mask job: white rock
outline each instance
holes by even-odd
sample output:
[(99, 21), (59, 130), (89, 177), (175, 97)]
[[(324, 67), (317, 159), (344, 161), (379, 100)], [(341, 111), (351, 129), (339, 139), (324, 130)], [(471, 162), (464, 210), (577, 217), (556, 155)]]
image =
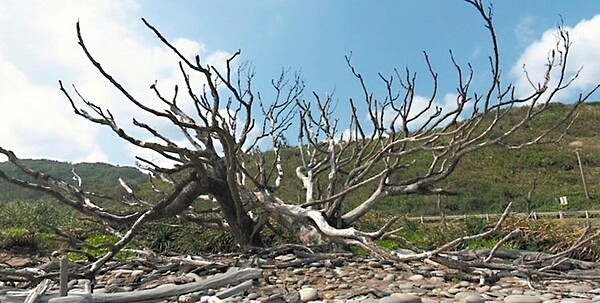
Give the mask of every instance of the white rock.
[(407, 279), (410, 281), (414, 281), (412, 282), (419, 281), (420, 281), (424, 279), (424, 276), (419, 274), (416, 274), (411, 276)]
[[(421, 303), (421, 298), (418, 297), (410, 294), (394, 293), (389, 297), (387, 297), (391, 299), (385, 302), (393, 302), (412, 303)], [(383, 300), (385, 297), (381, 299)]]
[(536, 296), (522, 295), (510, 295), (506, 297), (505, 296), (504, 301), (506, 303), (542, 303), (543, 301), (542, 299)]
[(312, 301), (318, 299), (318, 292), (316, 289), (312, 288), (308, 287), (310, 288), (304, 288), (299, 290), (300, 298), (301, 301), (304, 302)]

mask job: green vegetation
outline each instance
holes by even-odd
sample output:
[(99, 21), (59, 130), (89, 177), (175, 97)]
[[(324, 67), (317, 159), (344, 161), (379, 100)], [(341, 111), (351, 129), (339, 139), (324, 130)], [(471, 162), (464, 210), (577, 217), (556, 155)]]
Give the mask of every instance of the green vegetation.
[[(106, 196), (113, 197), (120, 197), (123, 192), (118, 183), (118, 179), (121, 178), (134, 188), (143, 182), (147, 182), (147, 176), (135, 168), (131, 167), (123, 167), (102, 163), (82, 163), (74, 164), (49, 160), (22, 160), (23, 164), (33, 169), (44, 173), (53, 177), (67, 181), (71, 181), (73, 185), (77, 184), (73, 178), (72, 169), (83, 179), (82, 188), (86, 191), (100, 193)], [(0, 202), (23, 201), (35, 201), (46, 200), (49, 198), (42, 193), (35, 191), (15, 186), (3, 180), (0, 180)], [(4, 162), (0, 164), (0, 169), (10, 175), (28, 181), (32, 180), (9, 162)]]
[[(120, 239), (115, 235), (111, 235), (102, 233), (98, 233), (89, 235), (85, 240), (80, 252), (69, 252), (68, 256), (70, 260), (79, 260), (90, 259), (94, 260), (106, 254), (108, 250), (113, 244)], [(115, 259), (121, 260), (133, 257), (136, 254), (122, 251), (115, 255)], [(135, 245), (130, 244), (124, 247), (127, 249), (136, 249)]]
[[(442, 197), (442, 209), (447, 214), (486, 213), (500, 213), (509, 201), (513, 201), (514, 211), (525, 211), (527, 194), (535, 179), (536, 187), (531, 200), (534, 211), (558, 210), (557, 198), (564, 195), (569, 198), (568, 210), (598, 209), (597, 203), (600, 196), (600, 140), (600, 103), (583, 104), (579, 112), (579, 117), (561, 142), (535, 146), (520, 150), (510, 150), (500, 146), (485, 149), (466, 156), (452, 175), (439, 185), (457, 195)], [(55, 235), (55, 228), (65, 235), (82, 243), (82, 252), (95, 258), (106, 251), (106, 244), (115, 242), (116, 236), (107, 234), (102, 225), (85, 218), (38, 192), (20, 188), (0, 179), (0, 249), (47, 250), (67, 248), (67, 243)], [(160, 252), (171, 251), (188, 254), (232, 251), (236, 246), (226, 229), (201, 226), (176, 218), (149, 223), (131, 247), (148, 247)], [(120, 167), (99, 163), (72, 164), (47, 160), (24, 160), (27, 166), (64, 180), (72, 180), (72, 167), (82, 177), (84, 190), (99, 193), (117, 199), (124, 194), (117, 180), (122, 177), (140, 196), (155, 202), (160, 195), (152, 191), (145, 175), (133, 167)], [(451, 223), (447, 226), (436, 224), (422, 224), (412, 221), (404, 221), (401, 235), (422, 249), (428, 249), (462, 235), (477, 233), (488, 227), (489, 221), (474, 219)], [(375, 230), (391, 215), (417, 216), (422, 215), (438, 215), (437, 197), (412, 195), (389, 197), (359, 223), (364, 230)], [(517, 223), (526, 224), (525, 240), (505, 243), (505, 247), (533, 249), (555, 246), (574, 234), (570, 225), (556, 229), (550, 224), (516, 220), (509, 224), (505, 231)], [(301, 162), (296, 149), (290, 148), (283, 151), (286, 167), (284, 183), (276, 194), (295, 202), (302, 196), (300, 185), (290, 167), (294, 167)], [(525, 128), (518, 136), (527, 136), (530, 130), (548, 128), (560, 114), (567, 110), (568, 105), (553, 104), (543, 117)], [(567, 144), (574, 140), (582, 140), (585, 145), (581, 154), (592, 200), (586, 200), (583, 190), (576, 157)], [(494, 239), (477, 239), (464, 245), (473, 248), (489, 247), (495, 243)], [(0, 170), (27, 180), (12, 164), (0, 163)], [(391, 249), (402, 247), (397, 242), (380, 240), (379, 245)], [(354, 197), (356, 203), (370, 194), (366, 187)], [(108, 207), (123, 207), (110, 199), (104, 199), (102, 205)], [(206, 202), (200, 201), (193, 206), (198, 209), (206, 208)], [(414, 165), (427, 169), (425, 161), (416, 161)], [(281, 241), (274, 235), (269, 241)], [(361, 248), (353, 248), (359, 254)], [(267, 153), (265, 157), (273, 157)]]

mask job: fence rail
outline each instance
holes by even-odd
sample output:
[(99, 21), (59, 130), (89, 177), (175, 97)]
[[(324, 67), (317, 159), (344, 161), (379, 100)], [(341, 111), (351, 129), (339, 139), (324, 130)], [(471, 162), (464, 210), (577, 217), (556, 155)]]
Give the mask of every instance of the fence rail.
[[(582, 218), (589, 218), (600, 214), (600, 210), (584, 210), (582, 211), (557, 211), (537, 212), (533, 212), (530, 214), (522, 212), (518, 213), (514, 212), (510, 214), (511, 216), (526, 217), (530, 217), (535, 219), (542, 218), (552, 218), (561, 219), (569, 217)], [(422, 223), (436, 221), (441, 221), (443, 217), (446, 220), (457, 220), (471, 218), (483, 218), (488, 220), (491, 218), (499, 217), (503, 214), (499, 213), (494, 213), (492, 214), (471, 214), (459, 215), (433, 216), (415, 216), (407, 217), (408, 220), (421, 221)]]

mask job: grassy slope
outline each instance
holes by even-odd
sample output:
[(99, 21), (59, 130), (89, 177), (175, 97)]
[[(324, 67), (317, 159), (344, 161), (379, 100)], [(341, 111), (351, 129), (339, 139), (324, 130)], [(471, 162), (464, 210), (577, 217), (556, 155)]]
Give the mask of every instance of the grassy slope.
[[(556, 198), (564, 195), (569, 197), (570, 201), (569, 209), (596, 208), (597, 199), (589, 201), (585, 199), (575, 155), (568, 147), (568, 143), (576, 139), (584, 141), (585, 147), (581, 154), (583, 160), (589, 188), (593, 197), (600, 197), (600, 151), (600, 103), (588, 103), (581, 108), (579, 118), (561, 143), (536, 146), (522, 150), (509, 150), (499, 147), (485, 149), (465, 157), (453, 175), (442, 184), (446, 189), (458, 192), (458, 196), (444, 198), (445, 209), (448, 213), (499, 212), (508, 201), (515, 201), (517, 210), (525, 210), (525, 197), (534, 179), (537, 180), (537, 188), (533, 195), (534, 209), (539, 210), (557, 209)], [(119, 176), (135, 185), (144, 182), (144, 175), (134, 168), (128, 167), (117, 167), (100, 163), (75, 164), (76, 171), (84, 178), (84, 190), (105, 193), (118, 197), (121, 192), (117, 180)], [(378, 209), (384, 213), (398, 213), (410, 215), (436, 214), (436, 197), (409, 196), (388, 198)], [(41, 171), (66, 180), (71, 180), (71, 164), (46, 160), (25, 160), (26, 164)], [(38, 200), (43, 197), (38, 193), (18, 188), (0, 180), (0, 201), (19, 201)], [(567, 109), (565, 105), (555, 104), (549, 112), (545, 113), (544, 117), (520, 134), (525, 137), (529, 131), (546, 127)], [(288, 168), (281, 194), (292, 200), (297, 200), (300, 186), (292, 170)], [(285, 150), (284, 158), (288, 167), (294, 167), (300, 160), (295, 149)], [(0, 169), (10, 173), (16, 169), (7, 163), (0, 163)], [(357, 200), (368, 195), (366, 191), (357, 195)]]
[[(516, 211), (525, 211), (525, 198), (535, 179), (537, 184), (532, 199), (534, 210), (558, 210), (558, 203), (554, 200), (561, 196), (568, 196), (570, 204), (567, 209), (588, 209), (599, 208), (596, 204), (600, 196), (600, 122), (600, 103), (588, 103), (581, 108), (579, 117), (561, 142), (535, 146), (520, 150), (511, 150), (501, 147), (488, 148), (466, 156), (452, 176), (445, 181), (443, 186), (450, 190), (458, 192), (458, 196), (444, 198), (445, 210), (453, 214), (471, 213), (500, 212), (509, 201), (514, 201)], [(437, 197), (410, 197), (405, 199), (399, 198), (395, 201), (389, 201), (385, 206), (399, 208), (414, 215), (437, 214), (436, 205)], [(586, 200), (581, 181), (576, 155), (567, 145), (574, 140), (582, 140), (585, 145), (581, 155), (592, 200)], [(525, 136), (533, 130), (546, 127), (552, 123), (567, 108), (563, 105), (558, 104), (539, 121), (525, 129), (519, 136)], [(409, 203), (397, 203), (402, 199)]]
[[(145, 181), (145, 176), (141, 172), (134, 168), (130, 167), (123, 167), (115, 166), (103, 163), (84, 163), (74, 164), (49, 160), (23, 160), (24, 164), (29, 167), (52, 176), (75, 184), (71, 170), (74, 168), (76, 173), (83, 179), (82, 186), (84, 190), (92, 192), (103, 193), (108, 195), (117, 197), (121, 195), (121, 190), (118, 184), (118, 178), (122, 178), (128, 182), (135, 184)], [(38, 200), (46, 198), (40, 193), (15, 186), (3, 180), (0, 180), (0, 201), (31, 200)], [(26, 180), (31, 180), (9, 162), (0, 163), (0, 169), (10, 175)]]

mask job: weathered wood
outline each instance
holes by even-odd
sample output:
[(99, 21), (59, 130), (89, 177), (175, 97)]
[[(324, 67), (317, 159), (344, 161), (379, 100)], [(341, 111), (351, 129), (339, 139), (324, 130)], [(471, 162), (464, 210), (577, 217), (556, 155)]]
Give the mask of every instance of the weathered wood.
[(245, 291), (249, 289), (253, 286), (253, 282), (252, 280), (248, 280), (236, 286), (235, 286), (222, 291), (216, 294), (215, 296), (221, 299), (225, 299), (244, 292)]
[(66, 296), (68, 291), (68, 258), (67, 256), (63, 256), (60, 261), (60, 272), (59, 276), (60, 282), (59, 286), (60, 288), (59, 294), (60, 292), (60, 296)]
[(36, 303), (40, 302), (41, 297), (48, 291), (52, 283), (50, 279), (44, 279), (26, 298), (24, 302), (25, 303)]
[[(598, 217), (600, 214), (600, 210), (584, 210), (578, 211), (575, 210), (571, 211), (556, 211), (536, 212), (534, 211), (530, 214), (525, 212), (511, 213), (511, 217), (515, 217), (532, 218), (536, 220), (542, 217), (546, 218), (563, 219), (566, 217), (577, 218), (585, 218)], [(439, 221), (443, 219), (452, 221), (455, 220), (461, 220), (467, 218), (480, 218), (490, 220), (495, 217), (501, 216), (500, 212), (493, 214), (466, 214), (458, 215), (432, 216), (422, 216), (422, 219), (425, 223)], [(404, 219), (412, 221), (421, 221), (421, 216), (416, 216), (412, 217), (405, 217)]]
[(181, 285), (175, 285), (167, 287), (161, 287), (146, 290), (117, 293), (91, 294), (87, 295), (81, 294), (74, 296), (61, 297), (50, 299), (48, 303), (69, 303), (80, 302), (84, 303), (101, 302), (113, 303), (140, 302), (156, 301), (158, 299), (162, 299), (176, 296), (211, 288), (217, 288), (225, 285), (236, 284), (240, 282), (259, 278), (262, 272), (260, 269), (250, 268), (252, 269), (231, 270), (225, 273), (212, 276), (202, 281), (189, 283)]
[[(4, 296), (0, 296), (0, 302), (5, 303), (22, 303), (26, 302), (27, 298), (32, 294), (32, 290), (10, 290), (5, 293)], [(39, 298), (38, 302), (45, 303), (51, 298), (59, 296), (58, 292), (48, 292)]]
[[(244, 292), (249, 289), (253, 286), (253, 282), (251, 279), (240, 284), (227, 289), (221, 291), (210, 298), (214, 298), (219, 300), (229, 298), (236, 295)], [(202, 298), (207, 294), (201, 291), (200, 292), (196, 292), (183, 295), (178, 298), (178, 302), (185, 303), (199, 302), (200, 301), (205, 302), (205, 298)], [(210, 300), (207, 302), (211, 302)]]

